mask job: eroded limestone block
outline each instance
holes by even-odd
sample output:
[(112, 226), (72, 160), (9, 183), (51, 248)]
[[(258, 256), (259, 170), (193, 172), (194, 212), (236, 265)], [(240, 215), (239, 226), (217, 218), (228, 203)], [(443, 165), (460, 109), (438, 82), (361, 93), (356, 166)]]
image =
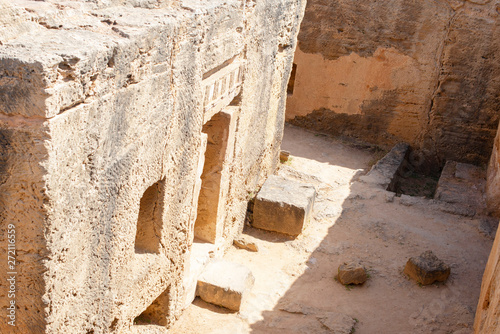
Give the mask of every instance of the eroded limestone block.
[(486, 187), (486, 173), (483, 168), (469, 164), (452, 161), (447, 161), (440, 177), (435, 194), (434, 199), (449, 203), (458, 205), (460, 209), (469, 211), (472, 216), (477, 213), (486, 212), (486, 202), (484, 194)]
[(281, 162), (285, 162), (289, 160), (290, 152), (282, 150), (280, 153), (280, 160)]
[(446, 281), (450, 274), (450, 267), (434, 255), (432, 251), (426, 251), (419, 256), (410, 258), (405, 266), (404, 273), (422, 285), (429, 285), (437, 281), (442, 282)]
[(342, 284), (346, 285), (351, 284), (363, 284), (367, 280), (367, 276), (366, 271), (362, 265), (358, 262), (353, 262), (349, 263), (345, 263), (339, 266), (338, 271), (338, 281)]
[(286, 234), (296, 236), (300, 234), (310, 218), (316, 194), (314, 186), (310, 184), (306, 184), (295, 181), (279, 176), (272, 176), (267, 179), (256, 198), (255, 202), (253, 216), (253, 226), (262, 229)]
[(385, 188), (389, 187), (391, 189), (395, 187), (391, 185), (395, 179), (396, 174), (404, 162), (410, 146), (406, 143), (398, 143), (392, 148), (390, 152), (377, 162), (366, 175), (361, 177), (360, 180), (366, 183), (375, 184)]
[(237, 248), (246, 250), (252, 252), (258, 252), (258, 245), (253, 241), (245, 235), (241, 235), (233, 241), (233, 243)]
[(253, 275), (249, 269), (242, 265), (222, 260), (216, 260), (208, 265), (198, 280), (197, 291), (197, 295), (203, 300), (209, 303), (224, 307), (234, 311), (239, 311), (241, 306), (252, 288), (255, 280)]

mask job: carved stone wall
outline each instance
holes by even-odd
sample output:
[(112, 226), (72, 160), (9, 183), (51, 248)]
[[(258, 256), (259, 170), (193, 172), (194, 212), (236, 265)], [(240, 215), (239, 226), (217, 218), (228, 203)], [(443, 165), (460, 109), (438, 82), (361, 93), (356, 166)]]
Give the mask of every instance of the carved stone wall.
[(452, 160), (486, 165), (490, 155), (499, 119), (500, 63), (499, 15), (500, 1), (393, 0), (371, 1), (337, 0), (333, 1), (309, 0), (299, 35), (299, 42), (294, 62), (296, 66), (293, 93), (288, 95), (287, 118), (292, 123), (336, 135), (345, 135), (388, 146), (400, 141), (408, 142), (419, 151), (427, 167), (437, 169), (443, 166), (446, 160)]
[(217, 114), (228, 111), (232, 116), (225, 143), (227, 147), (221, 168), (224, 177), (220, 184), (217, 238), (213, 240), (215, 256), (220, 255), (243, 226), (248, 196), (277, 165), (284, 118), (285, 92), (305, 3), (301, 0), (245, 1), (162, 1), (144, 0), (48, 1), (0, 0), (0, 136), (1, 140), (0, 229), (0, 247), (7, 250), (9, 230), (15, 230), (15, 264), (12, 270), (8, 269), (7, 252), (0, 252), (0, 279), (3, 283), (15, 271), (15, 297), (9, 297), (9, 290), (0, 284), (0, 308), (6, 312), (11, 302), (15, 301), (15, 327), (0, 321), (0, 333), (139, 333), (151, 326), (167, 327), (178, 317), (184, 306), (186, 288), (183, 283), (192, 246), (207, 140), (202, 127)]

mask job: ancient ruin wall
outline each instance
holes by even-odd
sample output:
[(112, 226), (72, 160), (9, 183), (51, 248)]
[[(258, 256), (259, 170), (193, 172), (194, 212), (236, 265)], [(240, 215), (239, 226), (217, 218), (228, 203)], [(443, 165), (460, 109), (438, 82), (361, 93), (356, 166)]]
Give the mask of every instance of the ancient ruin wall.
[[(133, 321), (169, 325), (182, 312), (185, 290), (182, 282), (193, 238), (206, 138), (201, 130), (212, 114), (222, 109), (234, 116), (228, 153), (221, 168), (224, 175), (220, 235), (215, 241), (216, 253), (220, 254), (242, 228), (249, 194), (257, 188), (277, 164), (284, 119), (285, 92), (299, 24), (305, 4), (301, 1), (282, 0), (278, 1), (177, 1), (49, 1), (18, 1), (0, 2), (0, 131), (2, 140), (1, 207), (0, 244), (6, 246), (9, 224), (16, 229), (16, 328), (0, 322), (1, 333), (115, 333), (140, 332), (142, 327)], [(7, 280), (7, 253), (1, 252), (0, 280)], [(2, 284), (0, 306), (5, 313), (11, 299)]]
[(429, 165), (442, 166), (447, 159), (482, 164), (488, 162), (498, 122), (500, 63), (497, 58), (500, 50), (498, 1), (393, 0), (371, 1), (337, 0), (333, 1), (310, 0), (307, 5), (295, 59), (296, 69), (294, 84), (290, 87), (287, 105), (287, 119), (295, 124), (337, 135), (354, 136), (374, 143), (391, 145), (403, 140), (422, 150)]

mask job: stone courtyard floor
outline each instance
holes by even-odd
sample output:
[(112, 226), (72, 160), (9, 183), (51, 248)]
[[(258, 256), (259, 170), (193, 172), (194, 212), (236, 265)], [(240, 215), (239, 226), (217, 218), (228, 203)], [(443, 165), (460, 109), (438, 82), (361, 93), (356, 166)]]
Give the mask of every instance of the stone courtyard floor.
[[(279, 174), (308, 183), (314, 184), (318, 192), (314, 209), (314, 218), (298, 238), (292, 239), (279, 234), (246, 227), (244, 233), (258, 245), (259, 251), (255, 253), (233, 247), (226, 252), (225, 259), (247, 266), (256, 278), (251, 295), (238, 314), (196, 299), (169, 332), (174, 334), (211, 333), (278, 333), (289, 334), (322, 333), (443, 333), (465, 334), (471, 332), (483, 274), (495, 232), (494, 220), (483, 217), (469, 217), (456, 214), (432, 200), (405, 196), (397, 197), (392, 193), (358, 180), (381, 155), (376, 150), (354, 145), (287, 125), (282, 149), (291, 152), (291, 160), (280, 167)], [(448, 282), (421, 287), (402, 273), (408, 258), (419, 255), (429, 249), (452, 268)], [(369, 280), (361, 286), (343, 286), (334, 279), (339, 265), (350, 260), (359, 260), (368, 271)]]

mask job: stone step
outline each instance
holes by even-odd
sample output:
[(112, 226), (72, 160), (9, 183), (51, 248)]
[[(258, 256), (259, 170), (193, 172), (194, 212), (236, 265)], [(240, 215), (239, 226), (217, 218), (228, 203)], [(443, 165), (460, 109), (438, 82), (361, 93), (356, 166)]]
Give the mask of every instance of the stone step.
[(316, 195), (315, 187), (310, 184), (306, 184), (280, 176), (270, 176), (266, 181), (256, 197), (253, 214), (253, 226), (260, 229), (282, 233), (294, 236), (300, 235), (310, 219)]
[(215, 245), (210, 243), (204, 242), (198, 239), (195, 239), (192, 245), (189, 256), (189, 261), (187, 261), (186, 266), (187, 266), (183, 283), (185, 291), (184, 309), (188, 307), (192, 303), (196, 296), (197, 280), (211, 259), (211, 256), (215, 250)]
[(226, 308), (235, 311), (239, 311), (245, 300), (250, 293), (255, 280), (253, 275), (249, 269), (243, 265), (223, 260), (215, 260), (207, 265), (204, 271), (200, 276), (198, 280), (196, 295), (206, 302)]

